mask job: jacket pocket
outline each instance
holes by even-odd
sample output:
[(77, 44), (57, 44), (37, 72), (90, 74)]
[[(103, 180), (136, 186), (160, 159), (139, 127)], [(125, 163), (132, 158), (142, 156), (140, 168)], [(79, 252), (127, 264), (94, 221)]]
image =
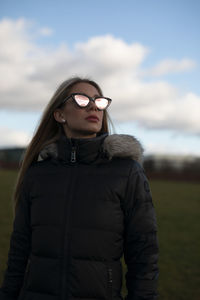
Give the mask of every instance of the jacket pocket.
[(107, 267), (107, 272), (108, 288), (108, 299), (112, 299), (113, 297), (113, 270), (111, 266), (111, 265), (108, 264)]

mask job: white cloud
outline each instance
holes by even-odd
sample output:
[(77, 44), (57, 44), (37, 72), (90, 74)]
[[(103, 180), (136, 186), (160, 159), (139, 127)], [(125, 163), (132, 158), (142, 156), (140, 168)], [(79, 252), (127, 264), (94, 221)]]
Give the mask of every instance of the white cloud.
[(43, 36), (50, 36), (54, 33), (53, 32), (50, 28), (46, 27), (44, 27), (39, 30), (39, 34)]
[[(147, 143), (145, 146), (146, 152), (145, 150), (145, 155), (163, 155), (164, 158), (167, 155), (171, 156), (174, 155), (176, 156), (176, 163), (181, 157), (182, 156), (187, 157), (185, 156), (192, 157), (200, 157), (199, 149), (198, 147), (194, 148), (191, 148), (191, 145), (185, 143), (180, 146), (180, 144), (177, 144), (173, 139), (172, 143), (169, 143), (169, 141), (165, 142), (155, 141), (151, 141), (151, 143)], [(172, 146), (173, 144), (173, 148)]]
[(103, 65), (109, 71), (114, 70), (117, 72), (122, 69), (130, 70), (130, 71), (136, 68), (140, 65), (144, 58), (148, 50), (145, 47), (138, 43), (135, 43), (130, 45), (126, 44), (123, 40), (114, 38), (110, 35), (105, 35), (107, 36), (97, 37), (92, 38), (86, 43), (78, 43), (75, 48), (78, 54), (89, 62), (89, 64), (93, 63), (96, 65)]
[[(168, 128), (185, 132), (200, 133), (200, 124), (199, 120), (200, 110), (200, 97), (191, 92), (183, 95), (180, 91), (166, 81), (154, 80), (147, 82), (141, 76), (142, 72), (153, 75), (159, 76), (164, 74), (189, 70), (195, 66), (195, 62), (189, 59), (175, 60), (164, 60), (150, 70), (142, 70), (142, 65), (149, 51), (148, 48), (138, 43), (129, 44), (110, 35), (94, 37), (83, 43), (77, 43), (71, 52), (66, 44), (62, 44), (55, 49), (38, 46), (34, 38), (34, 28), (32, 24), (22, 19), (15, 21), (5, 19), (0, 22), (0, 38), (1, 42), (0, 53), (0, 69), (2, 74), (0, 84), (0, 108), (21, 109), (41, 109), (46, 105), (58, 84), (72, 75), (87, 75), (95, 79), (103, 88), (104, 94), (113, 98), (113, 103), (110, 109), (111, 115), (115, 120), (124, 121), (134, 121), (147, 128)], [(44, 27), (41, 32), (45, 33)]]
[(196, 66), (196, 62), (190, 59), (175, 60), (171, 59), (165, 59), (152, 68), (152, 69), (141, 72), (141, 75), (156, 76), (160, 76), (165, 75), (171, 73), (177, 73), (187, 71), (189, 71), (195, 68)]
[(27, 146), (27, 145), (30, 140), (30, 135), (27, 133), (23, 131), (15, 130), (8, 128), (4, 127), (0, 127), (0, 137), (1, 135), (0, 144), (0, 148), (7, 147), (11, 147), (16, 146), (23, 147)]

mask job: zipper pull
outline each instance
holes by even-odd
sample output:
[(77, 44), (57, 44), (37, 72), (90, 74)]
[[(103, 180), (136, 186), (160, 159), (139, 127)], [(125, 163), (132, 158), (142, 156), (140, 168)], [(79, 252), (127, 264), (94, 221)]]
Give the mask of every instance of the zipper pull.
[(76, 162), (76, 147), (72, 147), (71, 156), (71, 162), (74, 163)]
[(110, 268), (108, 268), (108, 280), (110, 285), (112, 285), (112, 269)]

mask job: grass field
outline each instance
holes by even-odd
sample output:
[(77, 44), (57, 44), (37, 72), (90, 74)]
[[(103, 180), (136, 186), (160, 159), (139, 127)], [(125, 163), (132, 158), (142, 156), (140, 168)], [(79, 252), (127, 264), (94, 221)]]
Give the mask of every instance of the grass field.
[[(183, 182), (157, 181), (150, 182), (157, 215), (159, 234), (160, 255), (159, 264), (160, 271), (159, 288), (160, 300), (200, 300), (200, 184)], [(16, 176), (16, 172), (12, 171), (0, 171), (0, 284), (2, 281), (3, 273), (6, 267), (7, 253), (9, 245), (9, 238), (12, 226), (12, 213), (11, 196)]]

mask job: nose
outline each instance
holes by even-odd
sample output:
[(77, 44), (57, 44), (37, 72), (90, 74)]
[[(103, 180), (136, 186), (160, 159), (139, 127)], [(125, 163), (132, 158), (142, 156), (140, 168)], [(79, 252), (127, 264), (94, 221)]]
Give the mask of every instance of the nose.
[(88, 110), (98, 110), (96, 105), (94, 101), (91, 100), (89, 103), (88, 108)]

